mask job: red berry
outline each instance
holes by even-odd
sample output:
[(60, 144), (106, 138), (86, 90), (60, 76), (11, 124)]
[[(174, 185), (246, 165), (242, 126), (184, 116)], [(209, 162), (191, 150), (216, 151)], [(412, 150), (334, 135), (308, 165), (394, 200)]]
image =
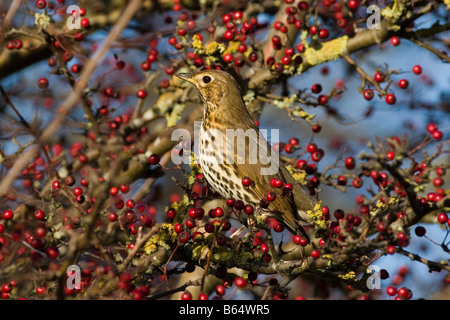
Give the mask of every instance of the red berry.
[(440, 213), (437, 218), (437, 219), (440, 224), (444, 224), (448, 222), (448, 217), (446, 213)]
[(286, 144), (284, 148), (284, 151), (289, 154), (293, 153), (295, 150), (296, 149), (295, 146), (294, 146), (290, 144)]
[(137, 95), (138, 98), (143, 99), (147, 96), (147, 92), (145, 90), (141, 89), (139, 90), (138, 90), (136, 95)]
[(295, 237), (294, 235), (293, 242), (298, 245), (299, 245), (301, 241), (302, 237), (300, 235), (296, 235)]
[(13, 212), (10, 210), (5, 210), (3, 213), (3, 219), (6, 220), (11, 220), (14, 216)]
[(84, 19), (81, 19), (80, 24), (83, 28), (87, 28), (90, 26), (90, 22), (89, 19), (85, 18), (83, 18)]
[(321, 29), (319, 32), (319, 38), (322, 38), (323, 39), (328, 37), (329, 35), (329, 33), (327, 29)]
[(291, 63), (291, 58), (288, 56), (283, 56), (281, 60), (282, 64), (287, 65)]
[(354, 157), (353, 157), (350, 156), (345, 159), (345, 164), (346, 168), (352, 170), (350, 169), (354, 169), (356, 165), (356, 161), (355, 161)]
[(155, 165), (159, 163), (160, 162), (160, 158), (159, 155), (155, 154), (152, 154), (149, 158), (149, 160), (150, 164)]
[(395, 153), (392, 151), (391, 151), (387, 153), (386, 158), (389, 160), (393, 160), (395, 157)]
[(432, 137), (436, 140), (438, 140), (442, 139), (443, 135), (442, 131), (437, 130), (432, 133)]
[(181, 296), (181, 300), (192, 300), (192, 296), (190, 292), (188, 291), (184, 291)]
[(214, 211), (214, 216), (217, 217), (222, 217), (224, 213), (223, 209), (221, 207), (217, 207)]
[(363, 180), (361, 178), (357, 177), (358, 178), (354, 178), (352, 182), (352, 185), (356, 188), (361, 188), (363, 184)]
[(222, 285), (217, 285), (215, 289), (216, 294), (220, 296), (223, 296), (225, 294), (225, 290), (226, 290), (224, 286)]
[(399, 80), (398, 84), (400, 88), (404, 89), (408, 88), (409, 84), (408, 80), (404, 79), (400, 79), (402, 80)]
[(422, 73), (422, 69), (420, 65), (415, 65), (412, 70), (414, 74), (419, 75)]
[(244, 177), (242, 180), (242, 184), (244, 187), (248, 187), (252, 184), (252, 180), (248, 177)]
[(320, 250), (319, 250), (316, 249), (312, 250), (310, 254), (311, 256), (312, 257), (316, 259), (319, 258), (321, 253), (320, 254)]
[(316, 94), (321, 92), (322, 90), (322, 86), (319, 84), (318, 83), (314, 84), (311, 88), (311, 91)]
[(374, 94), (373, 90), (369, 89), (365, 89), (363, 93), (363, 97), (367, 100), (369, 101), (373, 99), (374, 95)]
[(41, 78), (38, 80), (38, 84), (39, 88), (43, 89), (48, 88), (49, 84), (49, 82), (47, 78)]
[(322, 94), (323, 95), (319, 95), (318, 99), (318, 103), (322, 105), (325, 105), (327, 103), (328, 99), (328, 97), (326, 95)]
[(199, 293), (198, 300), (208, 300), (208, 295), (203, 293), (201, 293), (200, 295)]
[(117, 187), (111, 187), (109, 193), (111, 193), (109, 194), (113, 196), (118, 194), (119, 190)]
[(284, 231), (285, 227), (282, 223), (280, 223), (276, 222), (278, 223), (274, 224), (273, 228), (275, 232), (279, 233)]
[(390, 40), (390, 41), (393, 46), (397, 46), (400, 45), (400, 38), (397, 36), (393, 36)]
[(38, 209), (34, 211), (34, 217), (38, 220), (43, 220), (45, 217), (44, 211), (43, 211), (39, 209)]
[(393, 296), (397, 294), (397, 290), (396, 288), (392, 286), (388, 286), (386, 289), (386, 293), (390, 296)]
[(245, 214), (249, 215), (253, 214), (254, 210), (254, 209), (253, 205), (247, 204), (246, 206), (245, 204), (244, 210)]
[(171, 219), (175, 218), (176, 214), (176, 210), (172, 208), (168, 209), (167, 213), (166, 213), (169, 219)]
[(135, 201), (132, 199), (130, 199), (126, 201), (126, 205), (129, 209), (133, 209), (135, 206)]
[(244, 279), (240, 277), (236, 277), (234, 280), (234, 284), (237, 286), (235, 287), (242, 288), (246, 286), (246, 282), (245, 279)]
[(116, 221), (118, 217), (116, 213), (112, 212), (109, 212), (107, 216), (107, 219), (112, 222), (115, 222)]
[(383, 82), (385, 78), (385, 74), (383, 72), (379, 71), (377, 72), (376, 72), (374, 76), (374, 80), (377, 82)]
[(354, 10), (358, 8), (358, 4), (359, 5), (357, 0), (349, 0), (347, 3), (347, 5), (350, 10)]
[(228, 41), (234, 40), (233, 39), (234, 37), (234, 33), (230, 30), (226, 30), (228, 31), (225, 31), (224, 35), (224, 39)]
[(59, 190), (60, 188), (60, 186), (59, 181), (55, 180), (52, 184), (52, 189), (55, 190)]
[(186, 35), (187, 33), (187, 29), (185, 28), (180, 28), (177, 30), (177, 34), (182, 37)]
[(180, 243), (186, 243), (189, 239), (189, 233), (185, 231), (183, 231), (178, 234), (178, 239)]
[(337, 181), (338, 185), (344, 185), (344, 187), (347, 183), (347, 179), (348, 181), (347, 177), (343, 176), (339, 176)]
[(309, 143), (307, 146), (307, 150), (309, 153), (313, 153), (317, 151), (317, 145), (314, 143)]
[(439, 187), (443, 185), (444, 181), (442, 178), (438, 177), (433, 180), (433, 184), (435, 187)]
[(392, 255), (393, 254), (394, 254), (396, 250), (395, 246), (391, 245), (390, 244), (387, 248), (387, 253)]
[(47, 2), (44, 0), (37, 0), (36, 3), (36, 7), (39, 9), (43, 9), (47, 6)]
[(429, 123), (426, 128), (427, 131), (431, 134), (437, 130), (438, 130), (438, 128), (436, 124), (434, 123)]
[(390, 104), (391, 105), (395, 104), (396, 102), (396, 96), (394, 94), (390, 93), (391, 94), (387, 94), (385, 98), (386, 103)]

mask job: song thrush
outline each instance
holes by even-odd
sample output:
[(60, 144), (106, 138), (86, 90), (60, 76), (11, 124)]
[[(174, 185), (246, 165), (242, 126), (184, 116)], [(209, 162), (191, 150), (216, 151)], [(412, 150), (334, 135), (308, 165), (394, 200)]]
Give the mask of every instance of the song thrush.
[[(282, 223), (294, 234), (302, 233), (309, 240), (307, 235), (302, 226), (311, 225), (313, 221), (306, 212), (314, 208), (315, 203), (295, 180), (282, 163), (271, 173), (269, 168), (272, 164), (254, 159), (255, 148), (250, 147), (256, 145), (263, 149), (265, 155), (271, 154), (272, 150), (247, 110), (238, 85), (234, 78), (229, 73), (218, 70), (206, 70), (193, 74), (180, 73), (176, 76), (195, 85), (204, 103), (203, 123), (200, 131), (199, 160), (204, 176), (212, 188), (224, 197), (239, 200), (258, 208), (255, 212), (271, 215), (277, 220)], [(257, 133), (244, 135), (239, 144), (235, 140), (238, 136), (226, 135), (230, 132)], [(268, 174), (262, 174), (264, 168), (268, 169)]]

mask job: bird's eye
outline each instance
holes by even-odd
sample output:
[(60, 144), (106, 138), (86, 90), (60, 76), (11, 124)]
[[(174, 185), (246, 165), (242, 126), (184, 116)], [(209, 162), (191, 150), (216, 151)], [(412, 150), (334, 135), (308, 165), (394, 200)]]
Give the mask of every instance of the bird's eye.
[(210, 76), (204, 76), (202, 79), (205, 84), (209, 83), (210, 81), (211, 83), (211, 79), (212, 80)]

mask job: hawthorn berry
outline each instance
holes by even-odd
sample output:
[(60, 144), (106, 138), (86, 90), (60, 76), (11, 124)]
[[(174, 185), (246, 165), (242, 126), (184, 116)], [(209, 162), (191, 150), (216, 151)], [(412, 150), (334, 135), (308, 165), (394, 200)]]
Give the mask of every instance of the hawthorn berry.
[(183, 300), (192, 300), (192, 296), (190, 292), (188, 291), (184, 291), (181, 296), (180, 299)]
[(438, 140), (442, 139), (443, 135), (442, 131), (437, 130), (433, 132), (432, 135), (433, 139)]
[(147, 96), (147, 92), (145, 90), (141, 89), (139, 90), (138, 90), (136, 94), (138, 98), (143, 99)]
[(346, 168), (350, 170), (355, 168), (356, 164), (355, 158), (350, 156), (345, 159), (345, 164)]
[(448, 222), (448, 217), (446, 213), (440, 213), (437, 218), (437, 219), (440, 224), (444, 224)]
[(248, 187), (252, 184), (252, 180), (248, 177), (244, 177), (242, 180), (242, 184), (244, 187)]
[(159, 164), (160, 160), (160, 159), (159, 155), (155, 154), (152, 154), (149, 158), (149, 160), (150, 164), (155, 165)]
[(312, 257), (316, 259), (320, 257), (321, 253), (320, 250), (317, 249), (313, 249), (310, 254), (311, 256)]
[(90, 20), (88, 18), (84, 18), (80, 20), (80, 25), (84, 28), (88, 28), (90, 25)]
[(379, 71), (377, 71), (374, 76), (374, 80), (377, 82), (383, 82), (385, 79), (385, 74), (383, 72)]
[(47, 78), (40, 78), (38, 81), (38, 87), (42, 89), (44, 89), (48, 88), (49, 84), (49, 82)]
[(396, 96), (394, 94), (390, 93), (391, 94), (387, 94), (385, 98), (386, 103), (390, 104), (391, 105), (395, 104), (397, 100), (396, 101)]
[(404, 79), (402, 79), (398, 81), (398, 83), (399, 87), (403, 89), (407, 89), (409, 85), (409, 84), (408, 80)]
[(357, 177), (353, 179), (352, 184), (355, 188), (361, 188), (363, 184), (363, 180), (361, 178)]
[(316, 83), (317, 84), (313, 84), (312, 88), (311, 86), (311, 91), (316, 94), (320, 93), (322, 90), (322, 86), (320, 84)]
[(390, 41), (393, 46), (397, 46), (400, 45), (400, 38), (397, 36), (393, 36), (390, 40)]
[(369, 101), (373, 99), (374, 95), (374, 93), (372, 89), (365, 89), (363, 93), (363, 97), (367, 100)]
[(357, 0), (348, 0), (347, 3), (348, 8), (351, 10), (355, 10), (357, 9), (359, 4)]
[(422, 69), (420, 65), (415, 65), (412, 70), (414, 74), (419, 75), (422, 73)]
[(47, 7), (47, 2), (44, 0), (37, 0), (36, 3), (36, 7), (39, 9), (45, 9), (43, 8)]
[(386, 155), (386, 158), (389, 160), (394, 160), (395, 156), (395, 153), (393, 151), (389, 151)]

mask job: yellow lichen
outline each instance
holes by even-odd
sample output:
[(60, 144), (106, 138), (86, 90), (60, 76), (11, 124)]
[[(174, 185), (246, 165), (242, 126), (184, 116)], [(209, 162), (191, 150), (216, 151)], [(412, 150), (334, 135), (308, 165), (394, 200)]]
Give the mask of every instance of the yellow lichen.
[(202, 258), (204, 252), (209, 249), (207, 245), (201, 244), (194, 247), (192, 251), (192, 258), (196, 260)]
[(335, 60), (341, 57), (341, 55), (345, 52), (347, 48), (347, 44), (348, 36), (345, 36), (338, 38), (322, 43), (322, 46), (318, 51), (311, 47), (307, 47), (305, 51), (305, 56), (308, 63), (313, 66), (321, 64), (325, 62)]
[(233, 252), (225, 248), (216, 248), (217, 251), (213, 254), (214, 260), (219, 261), (225, 261), (230, 260), (233, 256)]
[(314, 223), (317, 227), (322, 229), (326, 229), (327, 226), (325, 221), (326, 220), (322, 219), (323, 214), (322, 211), (322, 205), (321, 207), (322, 202), (320, 201), (318, 201), (315, 205), (315, 206), (312, 210), (308, 210), (307, 213), (312, 219)]
[(175, 126), (177, 122), (181, 119), (181, 115), (185, 108), (185, 104), (180, 104), (178, 103), (174, 105), (170, 113), (166, 113), (167, 127), (171, 127)]
[(144, 247), (144, 251), (148, 256), (152, 253), (157, 251), (158, 247), (163, 247), (170, 250), (171, 245), (176, 241), (177, 235), (174, 229), (172, 224), (161, 224), (159, 231), (153, 236), (148, 240)]
[(352, 280), (356, 281), (357, 279), (356, 280), (356, 275), (354, 271), (351, 271), (346, 274), (342, 275), (338, 275), (338, 277), (344, 280)]
[[(193, 204), (193, 200), (191, 200), (187, 194), (184, 194), (182, 199), (180, 202), (176, 202), (172, 203), (170, 207), (174, 209), (174, 210), (178, 212), (178, 211), (182, 212), (185, 209)], [(166, 212), (168, 209), (169, 208), (166, 208)]]
[(224, 44), (219, 43), (215, 41), (213, 41), (209, 43), (205, 46), (198, 36), (194, 35), (192, 38), (192, 47), (194, 50), (194, 52), (200, 54), (210, 56), (217, 54), (221, 54), (225, 52), (226, 48)]
[(296, 110), (292, 112), (293, 115), (300, 118), (304, 119), (308, 123), (315, 118), (315, 115), (313, 114), (309, 114), (302, 109), (298, 110)]
[(48, 15), (44, 13), (40, 14), (41, 13), (35, 13), (35, 25), (45, 28), (52, 22), (52, 18)]
[(405, 9), (405, 7), (401, 1), (395, 0), (394, 0), (391, 6), (385, 8), (381, 10), (381, 15), (395, 22), (399, 20), (403, 15), (403, 13)]
[(447, 10), (450, 10), (450, 0), (444, 0), (445, 5), (446, 3)]
[(193, 48), (195, 52), (202, 51), (204, 50), (204, 47), (202, 42), (198, 36), (198, 35), (195, 34), (192, 38), (192, 39), (191, 43)]
[(305, 184), (307, 183), (306, 178), (306, 172), (302, 170), (300, 171), (294, 169), (291, 165), (287, 165), (286, 168), (291, 174), (296, 181), (301, 184)]

